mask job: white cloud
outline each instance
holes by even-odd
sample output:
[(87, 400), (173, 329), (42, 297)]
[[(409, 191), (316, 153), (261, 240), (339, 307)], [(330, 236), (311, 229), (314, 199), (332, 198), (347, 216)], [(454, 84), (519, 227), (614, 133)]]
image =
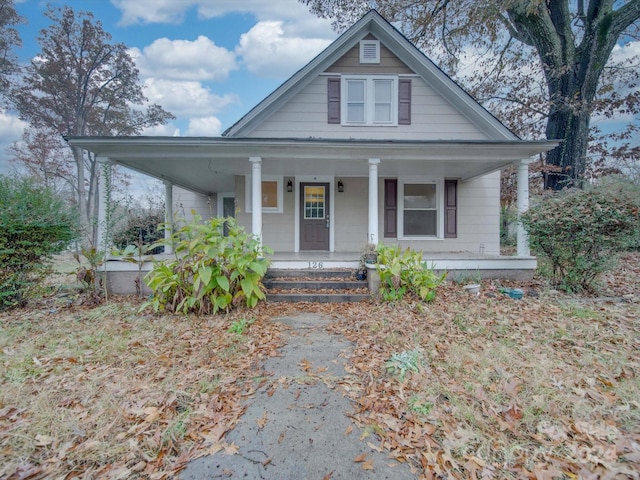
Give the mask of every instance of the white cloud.
[(289, 25), (286, 32), (290, 35), (300, 35), (325, 38), (336, 38), (331, 29), (331, 20), (322, 19), (310, 13), (308, 7), (295, 0), (219, 0), (110, 0), (122, 13), (121, 23), (126, 25), (140, 23), (181, 23), (187, 11), (195, 8), (201, 18), (209, 18), (220, 17), (230, 13), (246, 13), (253, 14), (258, 21), (271, 20), (286, 20)]
[(610, 63), (614, 63), (635, 60), (634, 64), (637, 66), (640, 59), (640, 41), (634, 41), (628, 43), (624, 45), (616, 45), (613, 49), (610, 58)]
[(201, 35), (194, 41), (182, 40), (171, 40), (167, 38), (160, 38), (142, 49), (134, 48), (129, 51), (143, 77), (161, 77), (166, 79), (183, 80), (208, 80), (221, 81), (226, 79), (231, 71), (238, 68), (235, 54), (222, 47), (217, 46), (214, 42), (205, 36)]
[(10, 168), (9, 160), (10, 156), (7, 150), (10, 145), (15, 142), (21, 140), (24, 129), (29, 125), (18, 118), (0, 110), (0, 173), (9, 172)]
[(317, 54), (327, 47), (330, 41), (322, 39), (286, 38), (282, 21), (262, 21), (257, 24), (248, 32), (242, 35), (236, 51), (242, 58), (245, 66), (250, 72), (263, 77), (286, 78), (310, 61)]
[(222, 123), (218, 118), (211, 116), (210, 117), (190, 118), (186, 136), (219, 136), (222, 129)]
[(167, 124), (150, 127), (145, 128), (141, 133), (142, 136), (180, 136), (180, 129), (172, 123), (167, 123)]
[(219, 112), (229, 105), (240, 102), (235, 95), (230, 94), (222, 96), (216, 95), (206, 88), (200, 82), (184, 81), (178, 81), (150, 78), (145, 81), (145, 94), (150, 102), (159, 104), (166, 110), (172, 113), (177, 117), (200, 117), (209, 116)]

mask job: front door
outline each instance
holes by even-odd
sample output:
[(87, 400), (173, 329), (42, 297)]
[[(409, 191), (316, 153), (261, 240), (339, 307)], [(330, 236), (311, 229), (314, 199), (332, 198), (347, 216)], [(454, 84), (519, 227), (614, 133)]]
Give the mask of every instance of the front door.
[(300, 218), (300, 250), (329, 250), (330, 227), (329, 208), (329, 183), (300, 183), (300, 189), (301, 199), (300, 203), (301, 207)]

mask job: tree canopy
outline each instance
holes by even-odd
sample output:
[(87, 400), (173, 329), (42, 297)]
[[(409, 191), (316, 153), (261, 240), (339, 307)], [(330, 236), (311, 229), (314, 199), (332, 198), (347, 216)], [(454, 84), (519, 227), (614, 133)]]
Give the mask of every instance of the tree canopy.
[[(555, 189), (582, 179), (591, 162), (589, 156), (607, 157), (616, 156), (637, 158), (639, 147), (628, 142), (637, 129), (640, 112), (638, 57), (611, 58), (616, 45), (640, 38), (640, 2), (635, 0), (420, 0), (413, 2), (402, 0), (302, 0), (315, 14), (333, 19), (335, 29), (342, 30), (371, 8), (375, 8), (467, 88), (477, 99), (490, 108), (510, 127), (521, 135), (563, 140), (560, 146), (547, 154), (547, 163), (556, 167), (546, 178), (546, 186)], [(633, 118), (626, 128), (613, 134), (614, 144), (604, 142), (599, 130), (591, 128), (591, 118), (597, 115), (603, 118), (621, 116)]]
[(14, 50), (17, 47), (21, 46), (21, 39), (15, 26), (23, 22), (25, 20), (18, 15), (15, 9), (13, 0), (0, 0), (0, 95), (6, 95), (9, 85), (9, 77), (18, 71), (18, 60)]
[[(61, 8), (49, 8), (46, 15), (52, 22), (49, 28), (42, 30), (38, 40), (42, 51), (30, 62), (21, 84), (12, 91), (12, 98), (21, 118), (38, 130), (55, 132), (60, 135), (131, 135), (140, 133), (144, 128), (162, 124), (174, 117), (157, 105), (148, 105), (139, 81), (139, 73), (124, 44), (112, 42), (111, 35), (104, 30), (100, 21), (95, 20), (91, 12), (77, 12), (66, 6)], [(77, 172), (77, 191), (81, 217), (87, 226), (94, 213), (99, 171), (95, 158), (79, 149), (71, 147)], [(84, 181), (88, 179), (88, 192)]]

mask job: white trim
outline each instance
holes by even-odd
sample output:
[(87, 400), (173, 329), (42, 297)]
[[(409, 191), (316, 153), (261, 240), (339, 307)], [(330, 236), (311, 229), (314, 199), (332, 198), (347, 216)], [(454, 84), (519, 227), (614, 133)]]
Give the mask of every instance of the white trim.
[[(398, 240), (442, 240), (444, 237), (444, 178), (437, 178), (414, 176), (416, 177), (398, 177), (398, 209), (397, 222)], [(405, 236), (403, 227), (404, 213), (404, 184), (436, 184), (436, 207), (437, 223), (435, 236)]]
[(329, 210), (330, 214), (330, 227), (329, 252), (335, 252), (335, 207), (335, 176), (296, 176), (294, 183), (295, 200), (294, 207), (294, 253), (300, 252), (300, 212), (301, 208), (300, 203), (300, 183), (329, 183), (330, 206)]
[[(222, 218), (224, 214), (223, 209), (223, 199), (226, 198), (233, 198), (235, 201), (235, 197), (236, 197), (234, 192), (218, 192), (217, 195), (217, 216)], [(235, 214), (234, 212), (234, 216), (235, 218)]]
[[(261, 182), (270, 181), (277, 181), (277, 208), (269, 207), (262, 207), (262, 213), (283, 213), (283, 175), (262, 175)], [(251, 176), (247, 175), (245, 177), (245, 204), (247, 213), (252, 213), (253, 210), (252, 205), (252, 201)]]
[[(343, 75), (341, 77), (341, 125), (346, 126), (398, 126), (398, 75)], [(391, 81), (391, 122), (381, 122), (375, 121), (375, 82), (381, 80)], [(348, 81), (364, 81), (364, 122), (353, 122), (348, 121)]]

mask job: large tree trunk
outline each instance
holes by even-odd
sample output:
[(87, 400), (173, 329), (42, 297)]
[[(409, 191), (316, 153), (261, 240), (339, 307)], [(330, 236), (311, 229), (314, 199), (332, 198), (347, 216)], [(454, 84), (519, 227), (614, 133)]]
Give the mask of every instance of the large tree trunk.
[(585, 88), (585, 80), (579, 80), (578, 84), (583, 88), (574, 88), (575, 92), (552, 92), (550, 96), (561, 99), (549, 113), (546, 130), (546, 138), (562, 140), (561, 144), (547, 154), (546, 163), (558, 168), (546, 173), (544, 185), (545, 189), (559, 190), (565, 187), (579, 186), (588, 164), (587, 156), (591, 109), (593, 97), (585, 99), (580, 98), (583, 93), (592, 89)]

